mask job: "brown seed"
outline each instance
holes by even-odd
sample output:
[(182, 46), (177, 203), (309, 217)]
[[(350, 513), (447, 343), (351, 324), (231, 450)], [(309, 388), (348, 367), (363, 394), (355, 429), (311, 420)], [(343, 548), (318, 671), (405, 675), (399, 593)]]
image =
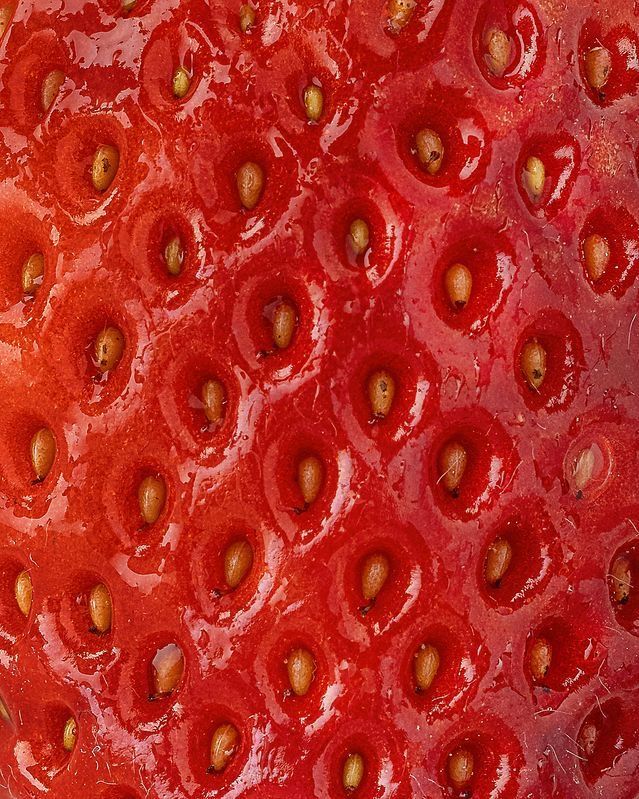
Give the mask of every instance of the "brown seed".
[(611, 567), (610, 575), (614, 601), (620, 604), (625, 604), (629, 601), (632, 585), (632, 580), (631, 563), (628, 557), (624, 555), (619, 555), (614, 561)]
[(99, 333), (95, 341), (95, 358), (96, 364), (100, 372), (105, 373), (116, 367), (122, 356), (124, 348), (124, 339), (123, 335), (119, 329), (114, 327), (107, 327)]
[(157, 651), (152, 662), (152, 692), (149, 698), (152, 700), (158, 697), (170, 695), (176, 688), (182, 677), (184, 669), (184, 660), (182, 650), (175, 644), (168, 644)]
[(467, 452), (463, 445), (457, 441), (453, 441), (446, 444), (441, 451), (439, 459), (440, 478), (446, 490), (454, 497), (458, 496), (461, 482), (467, 466)]
[(543, 346), (535, 339), (531, 339), (524, 345), (521, 355), (521, 369), (530, 387), (534, 390), (538, 391), (543, 383), (546, 376), (547, 366), (547, 353)]
[(314, 659), (308, 650), (299, 648), (292, 651), (287, 658), (287, 669), (289, 682), (292, 690), (297, 696), (303, 696), (307, 694), (309, 690), (314, 677), (315, 667)]
[(599, 731), (596, 725), (592, 722), (585, 722), (581, 729), (578, 738), (578, 742), (583, 752), (587, 758), (592, 758), (595, 752), (596, 745), (599, 737)]
[(455, 263), (446, 270), (445, 277), (445, 286), (448, 297), (453, 309), (460, 310), (466, 306), (469, 301), (471, 295), (473, 279), (470, 270), (464, 265), (459, 263)]
[(595, 465), (595, 453), (593, 447), (591, 446), (585, 448), (580, 451), (574, 463), (573, 472), (573, 479), (575, 487), (578, 492), (582, 492), (588, 485), (592, 479)]
[(250, 543), (245, 539), (241, 539), (230, 544), (226, 549), (224, 555), (224, 570), (225, 580), (228, 586), (233, 589), (237, 587), (247, 575), (252, 566), (253, 560), (253, 550)]
[(395, 382), (392, 376), (385, 370), (380, 370), (375, 372), (369, 377), (368, 384), (368, 393), (371, 409), (375, 417), (382, 418), (387, 417), (391, 410), (395, 394)]
[(363, 220), (358, 218), (352, 221), (349, 230), (349, 242), (352, 249), (356, 256), (364, 255), (369, 246), (370, 236), (368, 224)]
[(233, 724), (226, 723), (217, 727), (212, 736), (210, 748), (210, 765), (209, 770), (213, 772), (220, 772), (225, 769), (233, 757), (237, 748), (239, 741), (239, 732)]
[(63, 733), (63, 748), (68, 752), (72, 752), (75, 747), (77, 740), (77, 725), (74, 718), (70, 717), (66, 722)]
[(112, 603), (110, 593), (107, 587), (102, 583), (98, 583), (91, 589), (89, 597), (89, 611), (92, 625), (90, 629), (93, 632), (103, 634), (109, 631), (111, 627), (112, 617)]
[(532, 200), (536, 202), (540, 199), (543, 193), (546, 179), (545, 166), (541, 159), (535, 156), (531, 156), (527, 158), (523, 174), (523, 179), (524, 187)]
[(438, 672), (440, 665), (440, 656), (436, 647), (431, 644), (422, 644), (415, 653), (413, 663), (413, 672), (416, 691), (420, 692), (427, 691), (431, 686)]
[(164, 507), (166, 496), (166, 487), (164, 481), (161, 477), (152, 476), (148, 476), (141, 481), (138, 490), (138, 497), (140, 512), (145, 523), (150, 524), (154, 524), (158, 519)]
[(201, 390), (201, 398), (204, 408), (204, 413), (209, 422), (213, 424), (219, 424), (224, 417), (224, 412), (226, 401), (226, 396), (223, 384), (218, 379), (211, 379), (204, 383)]
[(420, 163), (430, 175), (434, 175), (438, 173), (442, 165), (444, 153), (444, 149), (442, 141), (439, 135), (431, 129), (426, 128), (419, 131), (416, 136), (416, 141), (417, 155)]
[(236, 176), (236, 180), (238, 192), (241, 204), (248, 210), (252, 210), (259, 202), (264, 186), (264, 173), (261, 167), (257, 164), (253, 162), (245, 162), (238, 170)]
[(371, 553), (365, 560), (362, 567), (361, 576), (361, 588), (364, 599), (368, 601), (373, 601), (378, 596), (389, 576), (390, 570), (390, 564), (388, 559), (383, 553)]
[(6, 704), (2, 698), (0, 698), (0, 721), (10, 725), (11, 723), (11, 717), (8, 709)]
[(175, 71), (172, 78), (172, 91), (175, 98), (180, 99), (184, 98), (188, 94), (191, 83), (191, 77), (187, 70), (183, 66), (179, 66)]
[(448, 772), (451, 783), (457, 789), (461, 789), (467, 786), (473, 777), (474, 767), (474, 757), (471, 750), (460, 748), (451, 754), (448, 763)]
[(612, 60), (611, 53), (604, 47), (599, 46), (587, 51), (585, 58), (585, 71), (586, 79), (589, 85), (593, 90), (601, 93), (609, 78), (612, 65)]
[(314, 84), (310, 84), (304, 89), (303, 98), (305, 111), (307, 118), (311, 121), (317, 122), (322, 115), (324, 98), (322, 89), (318, 86)]
[(315, 456), (307, 456), (301, 460), (298, 466), (298, 484), (301, 491), (304, 502), (308, 505), (312, 504), (317, 498), (321, 489), (323, 481), (324, 473), (323, 465), (319, 458)]
[(116, 147), (109, 145), (100, 145), (94, 154), (92, 168), (92, 182), (95, 189), (100, 192), (106, 191), (111, 185), (117, 173), (119, 166), (119, 152)]
[(176, 235), (170, 239), (165, 248), (164, 253), (164, 258), (168, 273), (173, 276), (178, 276), (181, 271), (184, 258), (184, 252), (180, 237)]
[(609, 244), (606, 238), (598, 234), (590, 234), (584, 241), (583, 248), (585, 264), (588, 275), (593, 282), (599, 281), (605, 273), (610, 261), (611, 253)]
[(348, 755), (344, 763), (342, 777), (342, 782), (343, 786), (346, 791), (355, 791), (360, 785), (364, 776), (365, 766), (363, 756), (359, 753), (355, 752)]
[(42, 281), (44, 274), (44, 256), (40, 253), (34, 253), (23, 264), (21, 277), (23, 293), (26, 295), (34, 295)]
[(496, 76), (502, 76), (509, 64), (511, 59), (511, 45), (509, 37), (503, 30), (496, 28), (492, 28), (485, 34), (486, 62), (491, 72)]
[(281, 349), (285, 349), (289, 347), (292, 341), (297, 321), (297, 314), (295, 309), (290, 303), (282, 302), (277, 305), (274, 312), (272, 324), (272, 333), (273, 341), (277, 348)]
[(552, 659), (552, 646), (545, 638), (540, 638), (535, 641), (530, 653), (530, 667), (533, 679), (537, 682), (541, 682), (546, 676), (550, 668)]
[(60, 70), (53, 70), (47, 74), (43, 81), (41, 88), (41, 103), (42, 109), (45, 113), (49, 110), (56, 98), (61, 87), (65, 80), (65, 74)]
[(398, 31), (405, 27), (409, 22), (417, 5), (416, 0), (390, 0), (387, 7), (389, 23), (394, 30)]
[(31, 461), (34, 472), (38, 481), (44, 480), (50, 471), (56, 455), (56, 443), (55, 438), (52, 432), (49, 428), (40, 428), (34, 435), (31, 440)]
[(247, 4), (243, 4), (240, 8), (239, 15), (240, 28), (243, 33), (247, 33), (255, 24), (256, 16), (255, 11), (251, 5)]
[(486, 556), (484, 570), (486, 582), (491, 586), (498, 587), (509, 568), (512, 557), (512, 548), (509, 542), (505, 539), (501, 538), (497, 538), (489, 546)]
[(122, 0), (122, 8), (125, 13), (129, 13), (135, 8), (137, 4), (137, 0)]
[(32, 581), (28, 572), (25, 570), (18, 574), (15, 581), (14, 588), (14, 594), (19, 609), (24, 616), (28, 617), (30, 613), (32, 605), (33, 591)]

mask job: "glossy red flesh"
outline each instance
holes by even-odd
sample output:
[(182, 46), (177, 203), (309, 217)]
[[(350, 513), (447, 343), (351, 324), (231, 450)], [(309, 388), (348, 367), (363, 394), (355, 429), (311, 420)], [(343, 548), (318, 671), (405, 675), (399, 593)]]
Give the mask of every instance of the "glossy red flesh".
[[(637, 11), (627, 2), (433, 0), (419, 4), (406, 28), (392, 35), (385, 24), (385, 2), (294, 3), (259, 0), (254, 31), (240, 34), (237, 2), (141, 0), (128, 16), (115, 0), (53, 2), (40, 12), (22, 3), (1, 45), (0, 185), (0, 694), (12, 719), (0, 722), (0, 796), (114, 799), (205, 797), (340, 797), (343, 760), (358, 751), (367, 765), (357, 797), (466, 797), (449, 782), (447, 760), (460, 746), (474, 754), (471, 796), (635, 799), (638, 756), (639, 598), (614, 607), (605, 575), (620, 552), (639, 573), (637, 434), (639, 199), (637, 184)], [(176, 643), (184, 655), (184, 673), (172, 694), (149, 701), (152, 661), (158, 651)], [(114, 373), (96, 382), (91, 347), (97, 333), (111, 324), (124, 331), (126, 350)], [(470, 458), (459, 498), (446, 493), (438, 473), (439, 451), (452, 438), (464, 444)], [(270, 354), (268, 307), (281, 298), (293, 303), (300, 320), (290, 347)], [(391, 574), (372, 608), (362, 614), (360, 566), (371, 551), (387, 554)], [(164, 511), (155, 525), (142, 526), (137, 503), (138, 483), (148, 474), (162, 475), (168, 489)], [(54, 430), (58, 456), (44, 483), (32, 484), (28, 442), (43, 425)], [(97, 196), (88, 179), (91, 157), (100, 143), (119, 147), (120, 168), (110, 191)], [(447, 153), (438, 175), (427, 175), (415, 161), (413, 136), (423, 127), (436, 127)], [(392, 411), (384, 420), (371, 420), (366, 380), (377, 369), (388, 369), (397, 383)], [(247, 538), (254, 552), (252, 571), (232, 593), (224, 584), (223, 553), (238, 538)], [(267, 184), (255, 210), (240, 209), (234, 173), (248, 159), (263, 166)], [(224, 772), (207, 774), (211, 734), (225, 722), (236, 725), (241, 743)], [(534, 336), (548, 352), (548, 371), (540, 394), (531, 392), (520, 369), (520, 349)], [(613, 72), (601, 97), (584, 83), (584, 52), (599, 42), (612, 52)], [(311, 651), (317, 670), (305, 697), (288, 691), (285, 657), (298, 646)], [(500, 78), (490, 72), (481, 50), (485, 32), (496, 25), (509, 34), (513, 60)], [(96, 583), (107, 584), (113, 603), (113, 629), (101, 637), (90, 632), (86, 602)], [(611, 268), (594, 286), (583, 265), (582, 240), (593, 231), (608, 237)], [(302, 513), (296, 464), (311, 453), (325, 462), (319, 498)], [(437, 645), (442, 665), (429, 691), (414, 693), (413, 654), (424, 641)], [(442, 275), (456, 261), (472, 270), (474, 295), (461, 311), (450, 308)], [(482, 574), (487, 547), (507, 535), (514, 551), (510, 570), (496, 588)], [(223, 424), (207, 426), (199, 396), (209, 378), (223, 381), (227, 399)], [(544, 159), (548, 183), (539, 203), (532, 205), (521, 184), (522, 165), (530, 154)], [(45, 278), (34, 300), (22, 302), (19, 268), (37, 250), (45, 255)], [(528, 656), (538, 636), (553, 644), (553, 667), (543, 686), (531, 679)], [(33, 608), (25, 620), (12, 596), (15, 577), (26, 567), (33, 580)], [(312, 81), (324, 87), (324, 112), (318, 124), (306, 121), (302, 91)], [(595, 471), (584, 492), (574, 486), (573, 466), (582, 449), (595, 445)], [(47, 115), (39, 108), (41, 79), (55, 68), (67, 77)], [(354, 218), (368, 220), (372, 247), (356, 260), (346, 241)], [(584, 720), (603, 726), (594, 757), (584, 760), (576, 740)], [(186, 251), (179, 278), (167, 274), (163, 247), (178, 234)], [(182, 62), (194, 77), (183, 101), (171, 96), (171, 76)], [(77, 747), (69, 754), (59, 744), (70, 716), (78, 722)]]

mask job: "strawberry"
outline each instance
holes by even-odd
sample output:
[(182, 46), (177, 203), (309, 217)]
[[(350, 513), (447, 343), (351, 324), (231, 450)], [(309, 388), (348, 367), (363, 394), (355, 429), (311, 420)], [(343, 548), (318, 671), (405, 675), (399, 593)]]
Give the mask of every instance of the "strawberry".
[(392, 0), (286, 3), (279, 0), (104, 0), (40, 3), (0, 0), (0, 399), (0, 797), (73, 799), (355, 797), (362, 799), (541, 799), (636, 799), (639, 749), (639, 509), (637, 498), (639, 195), (639, 29), (631, 1), (523, 0)]

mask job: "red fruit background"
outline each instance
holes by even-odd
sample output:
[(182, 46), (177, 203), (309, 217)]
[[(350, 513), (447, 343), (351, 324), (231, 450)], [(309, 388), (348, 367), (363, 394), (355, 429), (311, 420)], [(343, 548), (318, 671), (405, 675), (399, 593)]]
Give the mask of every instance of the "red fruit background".
[[(0, 722), (0, 795), (20, 799), (330, 798), (343, 796), (342, 767), (348, 752), (360, 751), (367, 767), (357, 798), (634, 799), (639, 795), (639, 588), (622, 607), (612, 601), (606, 575), (619, 551), (639, 570), (637, 451), (639, 210), (638, 164), (639, 6), (632, 0), (419, 0), (406, 28), (390, 31), (386, 0), (255, 0), (256, 25), (242, 35), (238, 0), (142, 0), (126, 15), (117, 0), (17, 0), (0, 51), (0, 695), (11, 718)], [(294, 302), (300, 321), (291, 347), (265, 359), (263, 306), (278, 296)], [(160, 646), (176, 642), (186, 659), (183, 679), (172, 695), (149, 703), (149, 663)], [(125, 355), (106, 380), (93, 380), (90, 344), (104, 325), (117, 325), (125, 335)], [(222, 552), (237, 535), (248, 537), (255, 552), (251, 573), (235, 591), (220, 591)], [(371, 611), (361, 615), (360, 564), (373, 551), (384, 551), (392, 564), (389, 580)], [(462, 440), (470, 456), (460, 496), (453, 500), (440, 481), (438, 453), (450, 439)], [(317, 502), (300, 514), (294, 463), (310, 451), (322, 457), (326, 476)], [(287, 694), (284, 662), (292, 646), (306, 646), (316, 659), (315, 680), (305, 698)], [(136, 485), (147, 473), (160, 473), (167, 484), (167, 504), (156, 525), (141, 526)], [(398, 392), (389, 418), (371, 423), (366, 377), (378, 367), (392, 371)], [(226, 771), (208, 775), (210, 734), (224, 720), (236, 724), (242, 741)], [(447, 155), (433, 178), (420, 168), (411, 149), (414, 133), (427, 125), (439, 131)], [(105, 582), (113, 598), (113, 627), (104, 637), (88, 632), (86, 596), (94, 583)], [(32, 484), (29, 439), (43, 425), (55, 432), (57, 458), (44, 483)], [(432, 689), (417, 695), (412, 680), (413, 653), (425, 640), (436, 641), (443, 661)], [(196, 399), (204, 378), (222, 379), (228, 395), (224, 424), (206, 429)], [(89, 169), (94, 150), (104, 142), (120, 149), (120, 170), (107, 194), (94, 193)], [(506, 533), (513, 546), (513, 565), (499, 588), (487, 587), (482, 568), (489, 543)], [(473, 272), (473, 297), (465, 309), (453, 313), (444, 294), (443, 272), (455, 260)], [(582, 239), (595, 229), (608, 237), (613, 257), (605, 277), (593, 284), (583, 264)], [(233, 175), (246, 159), (262, 165), (265, 191), (253, 212), (241, 209)], [(548, 373), (539, 394), (529, 390), (519, 365), (521, 349), (534, 336), (548, 351)], [(481, 42), (492, 25), (508, 32), (514, 57), (501, 78), (489, 71)], [(612, 54), (612, 73), (603, 96), (585, 82), (584, 55), (602, 43)], [(540, 203), (532, 205), (520, 182), (524, 163), (533, 152), (546, 162), (547, 188)], [(472, 786), (457, 790), (446, 773), (449, 754), (461, 745), (475, 754)], [(553, 665), (543, 688), (532, 681), (528, 653), (539, 635), (553, 642)], [(20, 265), (37, 250), (45, 257), (45, 278), (34, 300), (23, 301)], [(369, 220), (372, 246), (358, 263), (346, 247), (347, 226), (358, 215)], [(181, 277), (166, 275), (159, 244), (177, 231), (187, 246)], [(326, 103), (319, 123), (307, 122), (300, 99), (309, 81), (321, 82)], [(595, 446), (595, 477), (582, 493), (574, 486), (573, 465), (579, 451)], [(33, 580), (33, 606), (26, 620), (17, 608), (12, 585), (24, 568)], [(40, 110), (40, 83), (53, 68), (66, 77), (49, 112)], [(183, 63), (195, 77), (183, 101), (171, 96), (171, 75)], [(595, 755), (586, 758), (577, 738), (585, 719), (601, 729)], [(72, 754), (61, 746), (62, 728), (73, 715), (79, 736)]]

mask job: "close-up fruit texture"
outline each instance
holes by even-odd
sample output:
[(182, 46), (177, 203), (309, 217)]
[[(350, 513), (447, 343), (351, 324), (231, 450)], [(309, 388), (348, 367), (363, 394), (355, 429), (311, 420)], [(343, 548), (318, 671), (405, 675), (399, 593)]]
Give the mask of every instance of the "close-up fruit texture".
[(637, 799), (639, 792), (639, 2), (633, 0), (190, 0), (0, 0), (0, 799)]

